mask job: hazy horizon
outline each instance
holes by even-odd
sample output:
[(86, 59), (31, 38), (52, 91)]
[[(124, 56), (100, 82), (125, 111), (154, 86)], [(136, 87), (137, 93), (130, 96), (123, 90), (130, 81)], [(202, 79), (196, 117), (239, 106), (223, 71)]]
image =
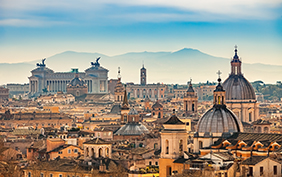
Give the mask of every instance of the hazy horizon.
[(112, 56), (132, 52), (148, 51), (152, 52), (165, 51), (176, 51), (183, 48), (194, 48), (213, 56), (231, 58), (234, 45), (237, 45), (244, 63), (259, 63), (277, 65), (282, 65), (282, 32), (282, 2), (278, 0), (263, 1), (257, 0), (247, 1), (243, 0), (233, 1), (217, 0), (207, 1), (179, 0), (171, 1), (165, 0), (161, 2), (157, 0), (117, 1), (110, 0), (102, 1), (92, 1), (86, 0), (82, 1), (66, 0), (59, 1), (25, 0), (1, 0), (0, 12), (0, 63), (16, 63), (37, 60), (66, 51), (89, 52), (97, 52)]

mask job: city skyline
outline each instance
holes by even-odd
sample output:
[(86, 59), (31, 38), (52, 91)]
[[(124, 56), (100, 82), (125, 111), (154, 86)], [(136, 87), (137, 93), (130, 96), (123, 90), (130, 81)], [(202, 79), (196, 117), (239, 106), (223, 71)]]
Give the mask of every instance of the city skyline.
[(210, 2), (200, 1), (164, 1), (160, 2), (156, 1), (110, 1), (97, 2), (85, 1), (81, 2), (71, 1), (35, 1), (31, 0), (17, 1), (1, 1), (0, 28), (1, 47), (0, 63), (17, 63), (37, 60), (66, 51), (87, 52), (96, 52), (111, 56), (132, 52), (143, 52), (176, 51), (182, 48), (194, 48), (216, 57), (231, 58), (230, 51), (237, 44), (244, 63), (261, 63), (275, 65), (282, 65), (281, 55), (282, 37), (281, 1), (270, 1), (264, 2), (255, 0), (251, 1), (239, 1), (229, 2), (218, 0)]

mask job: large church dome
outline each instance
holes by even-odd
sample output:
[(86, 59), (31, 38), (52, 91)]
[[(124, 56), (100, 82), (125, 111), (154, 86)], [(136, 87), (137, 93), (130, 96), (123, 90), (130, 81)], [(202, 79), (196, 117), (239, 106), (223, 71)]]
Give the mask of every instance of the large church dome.
[(243, 75), (241, 72), (241, 62), (237, 54), (237, 47), (235, 50), (235, 54), (232, 61), (231, 62), (231, 73), (228, 78), (224, 81), (223, 86), (226, 91), (226, 100), (230, 101), (231, 100), (256, 100), (255, 92), (252, 86), (248, 81)]
[(238, 119), (234, 113), (226, 107), (225, 102), (225, 92), (223, 88), (220, 83), (221, 79), (218, 79), (219, 83), (214, 92), (214, 106), (205, 113), (201, 118), (198, 123), (197, 128), (197, 132), (200, 133), (207, 133), (205, 132), (214, 133), (222, 133), (227, 132), (231, 133), (236, 132), (242, 132), (243, 128), (242, 124)]
[(231, 132), (229, 133), (237, 132), (241, 132), (242, 130), (242, 125), (240, 121), (237, 118), (234, 113), (225, 106), (218, 106), (214, 105), (213, 108), (209, 109), (202, 117), (199, 121), (197, 129), (198, 129), (197, 133), (205, 133), (207, 132), (216, 133)]

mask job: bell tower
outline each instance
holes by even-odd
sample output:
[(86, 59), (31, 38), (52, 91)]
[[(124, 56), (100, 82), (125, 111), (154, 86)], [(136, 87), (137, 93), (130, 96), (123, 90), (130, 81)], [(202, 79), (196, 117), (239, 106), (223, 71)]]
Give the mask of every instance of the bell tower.
[(184, 109), (183, 109), (185, 113), (185, 116), (191, 115), (192, 114), (197, 113), (198, 100), (197, 95), (194, 90), (192, 84), (192, 79), (190, 79), (189, 87), (183, 99), (184, 101)]
[(175, 172), (179, 170), (174, 164), (174, 160), (184, 155), (184, 151), (187, 151), (187, 144), (188, 134), (186, 130), (185, 123), (184, 123), (180, 120), (178, 118), (175, 113), (175, 110), (173, 110), (173, 113), (169, 120), (167, 120), (164, 124), (163, 122), (164, 130), (161, 131), (161, 152), (159, 162), (160, 171), (160, 177), (163, 177), (170, 176)]
[(118, 80), (114, 90), (115, 103), (122, 103), (122, 102), (124, 98), (124, 93), (123, 95), (124, 91), (124, 88), (121, 81), (120, 68), (119, 66), (118, 68), (118, 74), (117, 76)]
[(143, 66), (140, 71), (140, 83), (142, 86), (146, 85), (146, 68), (144, 68), (144, 63)]
[(126, 84), (125, 86), (123, 100), (122, 106), (121, 109), (121, 124), (124, 124), (128, 122), (128, 120), (129, 106), (127, 97)]

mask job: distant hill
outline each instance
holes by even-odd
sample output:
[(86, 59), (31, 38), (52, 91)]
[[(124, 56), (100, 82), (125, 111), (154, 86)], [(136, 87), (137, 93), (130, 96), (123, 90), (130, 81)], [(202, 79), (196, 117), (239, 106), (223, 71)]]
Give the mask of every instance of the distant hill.
[[(192, 78), (194, 82), (216, 81), (217, 77), (216, 73), (219, 69), (223, 72), (222, 77), (224, 80), (230, 72), (230, 59), (215, 57), (204, 53), (195, 49), (185, 48), (175, 52), (146, 52), (128, 53), (111, 57), (100, 53), (88, 53), (69, 51), (57, 54), (47, 58), (46, 63), (47, 67), (57, 72), (67, 72), (71, 70), (71, 68), (79, 68), (80, 72), (90, 67), (90, 61), (95, 61), (96, 57), (101, 57), (100, 65), (110, 70), (109, 74), (109, 78), (116, 78), (117, 74), (117, 68), (121, 67), (122, 82), (132, 82), (139, 83), (140, 67), (141, 69), (143, 61), (147, 71), (147, 79), (149, 83), (155, 83), (159, 82), (168, 83), (176, 83), (183, 84)], [(12, 64), (0, 63), (0, 75), (1, 77), (0, 84), (9, 83), (28, 83), (28, 78), (31, 74), (30, 71), (35, 68), (36, 63), (41, 61), (32, 61), (34, 62)], [(282, 66), (278, 66), (262, 64), (249, 64), (243, 63), (243, 73), (249, 81), (262, 80), (267, 83), (274, 83), (282, 78)]]

